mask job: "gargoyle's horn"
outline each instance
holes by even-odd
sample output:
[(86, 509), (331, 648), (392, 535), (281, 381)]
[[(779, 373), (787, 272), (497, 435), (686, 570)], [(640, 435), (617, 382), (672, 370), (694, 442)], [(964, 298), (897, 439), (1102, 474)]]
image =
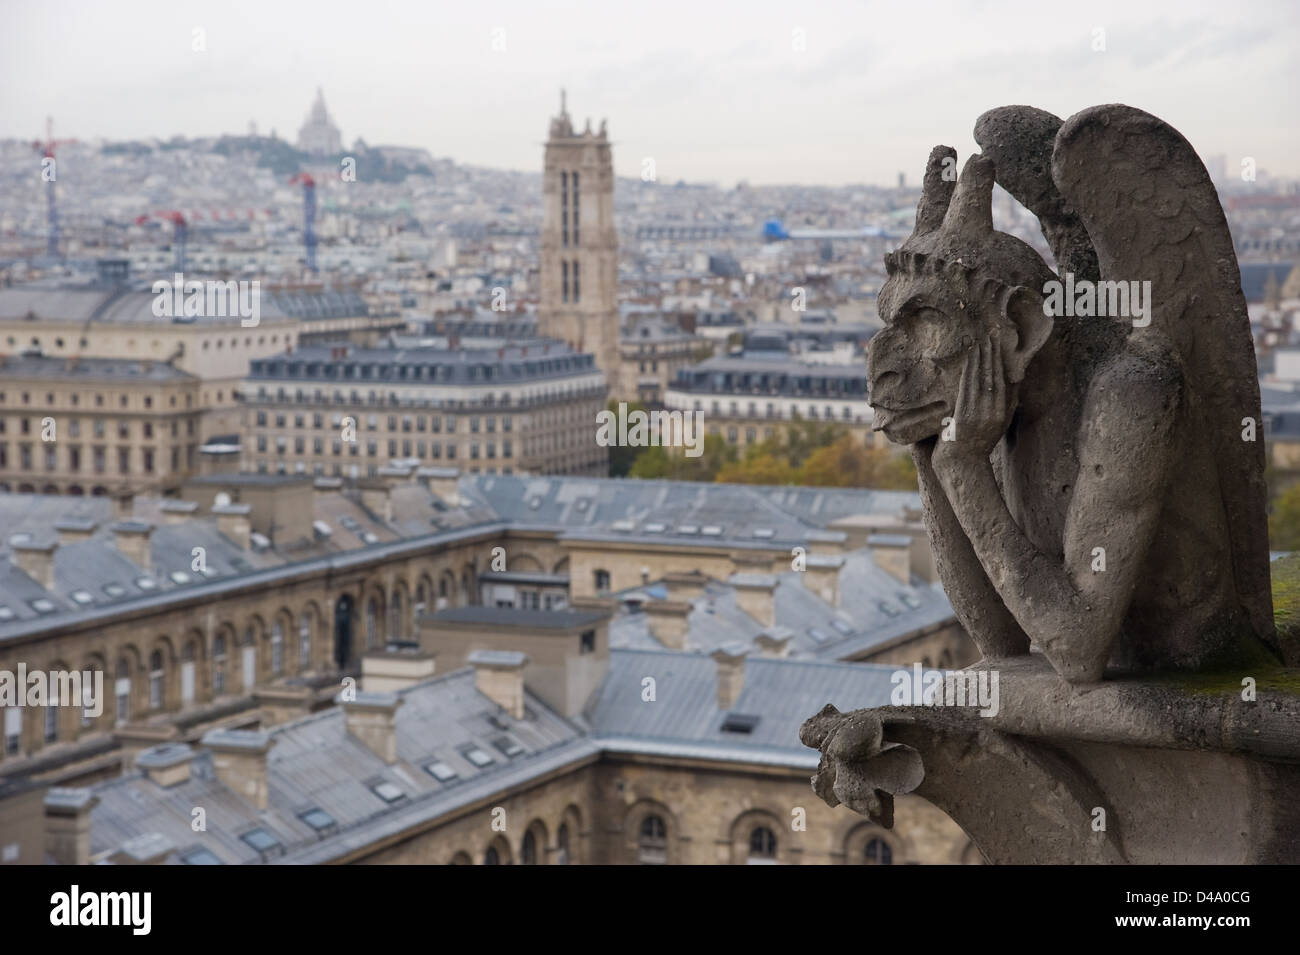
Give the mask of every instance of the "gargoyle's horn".
[[(938, 145), (933, 148), (929, 156), (923, 181), (923, 190), (918, 205), (913, 237), (919, 237), (933, 231), (941, 226), (956, 184), (956, 151), (951, 146)], [(946, 178), (944, 174), (946, 170), (951, 170)]]
[(993, 228), (991, 204), (994, 181), (994, 165), (990, 160), (978, 153), (968, 159), (964, 166), (949, 204), (942, 228), (947, 235), (992, 233)]

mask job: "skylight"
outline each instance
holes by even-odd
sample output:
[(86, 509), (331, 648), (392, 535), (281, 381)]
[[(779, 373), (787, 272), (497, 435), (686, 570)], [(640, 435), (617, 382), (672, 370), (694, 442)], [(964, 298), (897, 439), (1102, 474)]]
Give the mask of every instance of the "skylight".
[(493, 745), (506, 756), (509, 758), (513, 758), (522, 754), (525, 752), (524, 748), (515, 740), (507, 736), (502, 736), (492, 741)]
[(810, 627), (807, 631), (808, 635), (814, 639), (818, 643), (824, 642), (829, 639), (828, 635), (818, 628), (814, 627)]
[(261, 854), (265, 855), (278, 849), (282, 855), (283, 849), (280, 840), (264, 828), (259, 827), (243, 834), (240, 838), (248, 845)]
[(761, 718), (757, 715), (731, 713), (726, 716), (721, 727), (722, 732), (750, 734), (758, 724)]
[(84, 605), (92, 603), (94, 599), (92, 594), (85, 590), (78, 590), (71, 593), (72, 600), (79, 604)]
[(31, 606), (39, 613), (46, 614), (55, 612), (56, 606), (49, 600), (45, 598), (38, 598), (30, 601)]
[(445, 783), (458, 778), (458, 773), (449, 765), (442, 761), (437, 761), (424, 766), (427, 772), (440, 782)]
[(182, 864), (191, 865), (219, 865), (224, 864), (216, 855), (206, 848), (196, 848), (181, 855), (180, 860)]
[(0, 605), (0, 620), (6, 621), (14, 619), (15, 615), (12, 609), (7, 606)]
[(102, 589), (107, 596), (114, 598), (122, 597), (126, 594), (126, 590), (123, 585), (115, 583), (109, 583), (104, 585)]
[(880, 610), (888, 616), (892, 617), (898, 615), (900, 611), (896, 606), (886, 601), (882, 600), (877, 602), (877, 605)]
[(644, 524), (643, 530), (648, 533), (662, 533), (666, 528), (665, 524), (658, 522)]
[(919, 608), (922, 604), (921, 600), (915, 594), (907, 593), (900, 593), (899, 598), (904, 604), (910, 608), (915, 609)]
[(147, 577), (141, 577), (136, 579), (135, 583), (138, 588), (145, 591), (149, 591), (157, 588), (157, 582), (151, 578)]
[(405, 797), (405, 793), (396, 785), (387, 781), (381, 781), (371, 786), (372, 791), (387, 803), (393, 803)]
[(840, 633), (847, 636), (853, 632), (853, 628), (849, 624), (842, 620), (836, 618), (832, 620), (832, 626)]
[(299, 818), (317, 832), (323, 832), (337, 827), (337, 823), (332, 816), (317, 807), (300, 814)]
[(753, 532), (753, 537), (763, 539), (769, 539), (774, 537), (775, 531), (769, 528), (755, 528)]
[(709, 525), (701, 528), (700, 533), (705, 536), (721, 536), (723, 530), (721, 526), (715, 525)]
[(495, 761), (490, 755), (483, 750), (477, 747), (473, 747), (464, 751), (463, 756), (480, 769), (494, 763)]
[(177, 584), (185, 584), (190, 582), (191, 578), (186, 572), (180, 571), (174, 571), (169, 574), (170, 579)]

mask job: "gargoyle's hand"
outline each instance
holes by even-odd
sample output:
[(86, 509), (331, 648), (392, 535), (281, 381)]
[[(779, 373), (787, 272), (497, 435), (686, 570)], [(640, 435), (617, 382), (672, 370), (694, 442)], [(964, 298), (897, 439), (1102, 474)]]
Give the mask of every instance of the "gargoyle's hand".
[(924, 771), (919, 753), (910, 747), (884, 741), (882, 724), (877, 716), (868, 710), (859, 710), (844, 715), (829, 704), (820, 713), (806, 721), (801, 729), (800, 738), (805, 745), (818, 748), (822, 754), (817, 774), (811, 781), (817, 795), (833, 807), (842, 803), (886, 828), (893, 828), (893, 795), (913, 791), (924, 779)]
[(1007, 431), (1013, 410), (1004, 368), (1001, 343), (996, 335), (981, 341), (968, 354), (960, 382), (953, 421), (941, 434), (932, 457), (933, 464), (937, 471), (974, 460), (987, 460), (994, 447)]

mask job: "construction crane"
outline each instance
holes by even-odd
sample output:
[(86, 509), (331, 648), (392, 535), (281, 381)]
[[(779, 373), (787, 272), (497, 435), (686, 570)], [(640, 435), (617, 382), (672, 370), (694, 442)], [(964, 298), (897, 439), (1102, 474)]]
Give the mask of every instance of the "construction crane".
[[(59, 241), (60, 235), (56, 202), (56, 186), (57, 166), (54, 166), (51, 174), (47, 180), (47, 215), (48, 221), (47, 254), (53, 258), (59, 258)], [(55, 146), (78, 143), (76, 139), (55, 140), (53, 136), (53, 121), (51, 116), (47, 116), (45, 142), (33, 141), (32, 146), (45, 159), (55, 160)]]
[(301, 172), (294, 175), (288, 182), (292, 185), (301, 182), (303, 186), (304, 210), (304, 230), (305, 259), (307, 268), (313, 272), (317, 272), (316, 256), (317, 237), (315, 231), (316, 201), (316, 182), (309, 172)]
[(135, 221), (135, 225), (141, 225), (150, 220), (159, 221), (170, 221), (173, 225), (173, 244), (175, 256), (175, 271), (183, 274), (185, 266), (185, 250), (188, 228), (187, 222), (183, 213), (177, 210), (163, 210), (139, 216)]

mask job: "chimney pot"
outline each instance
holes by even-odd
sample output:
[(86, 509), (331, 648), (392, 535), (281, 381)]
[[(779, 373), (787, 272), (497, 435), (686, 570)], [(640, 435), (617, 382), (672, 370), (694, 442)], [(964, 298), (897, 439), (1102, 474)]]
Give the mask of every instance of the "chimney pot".
[(27, 541), (10, 544), (13, 562), (24, 572), (46, 590), (51, 590), (54, 586), (54, 554), (58, 546), (57, 542), (52, 541), (44, 542)]
[(123, 520), (112, 525), (115, 543), (120, 553), (146, 572), (151, 571), (151, 548), (150, 544), (153, 525), (143, 521)]
[(396, 693), (384, 692), (356, 692), (354, 699), (345, 700), (340, 697), (339, 701), (344, 711), (346, 732), (357, 739), (389, 765), (397, 762), (396, 729), (396, 714), (403, 701)]
[(717, 702), (720, 709), (729, 710), (734, 707), (742, 691), (744, 682), (744, 661), (746, 650), (744, 646), (733, 643), (725, 645), (710, 655), (717, 665)]
[(223, 784), (259, 809), (266, 809), (268, 804), (267, 754), (274, 742), (269, 733), (259, 731), (216, 729), (205, 734), (200, 743), (211, 753), (214, 772)]
[(88, 865), (90, 860), (90, 814), (100, 800), (90, 790), (79, 788), (56, 788), (47, 790), (44, 801), (46, 850), (58, 865)]

